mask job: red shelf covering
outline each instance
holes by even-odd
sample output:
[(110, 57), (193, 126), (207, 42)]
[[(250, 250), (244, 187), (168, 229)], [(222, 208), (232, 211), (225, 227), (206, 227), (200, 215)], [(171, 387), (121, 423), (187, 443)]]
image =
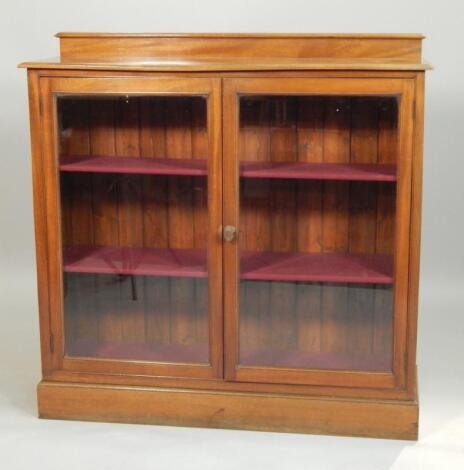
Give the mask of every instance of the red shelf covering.
[[(393, 264), (391, 256), (374, 254), (361, 255), (357, 254), (258, 252), (257, 252), (243, 252), (241, 258), (241, 280), (290, 281), (391, 284), (393, 280)], [(144, 275), (186, 277), (207, 277), (206, 251), (201, 249), (142, 248), (116, 247), (98, 247), (78, 246), (64, 249), (64, 272), (120, 274), (125, 275)]]
[(278, 162), (241, 162), (240, 175), (244, 177), (268, 178), (304, 179), (311, 180), (380, 181), (396, 181), (396, 165), (374, 164), (346, 164), (324, 163)]
[(295, 281), (318, 282), (361, 283), (374, 283), (389, 284), (393, 282), (393, 266), (392, 257), (388, 255), (372, 254), (313, 253), (277, 252), (250, 252), (244, 254), (241, 264), (241, 279), (251, 280)]
[(62, 156), (60, 159), (60, 170), (66, 172), (114, 173), (135, 174), (148, 174), (201, 176), (207, 174), (206, 160), (196, 159), (165, 159), (122, 157), (88, 156)]
[(142, 343), (110, 341), (76, 340), (67, 345), (66, 352), (66, 356), (106, 359), (133, 360), (158, 362), (191, 363), (206, 364), (209, 362), (208, 351), (208, 345), (193, 345)]
[(289, 351), (273, 350), (255, 350), (247, 349), (240, 352), (240, 364), (243, 366), (256, 366), (314, 369), (342, 370), (381, 371), (391, 371), (391, 355), (388, 353), (381, 354), (340, 352), (338, 353), (324, 352)]
[[(368, 181), (396, 181), (396, 166), (380, 164), (349, 164), (282, 162), (261, 162), (245, 161), (240, 163), (240, 173), (242, 177), (321, 180)], [(202, 159), (164, 159), (121, 157), (89, 156), (60, 156), (60, 170), (66, 172), (119, 173), (180, 175), (201, 176), (207, 174), (207, 161)]]
[(134, 275), (142, 275), (188, 277), (200, 278), (207, 276), (206, 255), (204, 250), (196, 249), (143, 248), (127, 247), (98, 247), (78, 246), (64, 249), (64, 272)]

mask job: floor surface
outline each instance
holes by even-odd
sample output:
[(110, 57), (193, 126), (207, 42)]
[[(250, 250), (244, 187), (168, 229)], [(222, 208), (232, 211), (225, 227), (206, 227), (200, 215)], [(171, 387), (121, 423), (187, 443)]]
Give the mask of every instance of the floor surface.
[(35, 386), (39, 379), (39, 356), (35, 286), (33, 276), (17, 273), (18, 285), (0, 281), (1, 316), (0, 347), (0, 467), (6, 470), (37, 468), (50, 470), (121, 469), (269, 469), (354, 469), (359, 470), (464, 469), (464, 340), (464, 307), (462, 286), (448, 286), (446, 290), (431, 284), (422, 286), (419, 346), (420, 438), (418, 442), (321, 436), (148, 426), (38, 420), (36, 416)]

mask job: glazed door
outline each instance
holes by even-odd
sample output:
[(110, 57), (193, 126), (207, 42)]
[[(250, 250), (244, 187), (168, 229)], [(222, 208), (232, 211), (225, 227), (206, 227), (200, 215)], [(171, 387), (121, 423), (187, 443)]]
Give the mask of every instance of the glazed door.
[(75, 372), (127, 374), (210, 378), (222, 376), (222, 243), (217, 233), (221, 223), (220, 80), (206, 78), (111, 78), (42, 78), (40, 91), (43, 110), (44, 136), (43, 150), (46, 181), (46, 204), (48, 241), (53, 369)]
[(224, 80), (224, 172), (225, 378), (234, 381), (386, 388), (402, 387), (404, 382), (408, 275), (413, 81), (405, 79), (322, 78), (245, 78)]

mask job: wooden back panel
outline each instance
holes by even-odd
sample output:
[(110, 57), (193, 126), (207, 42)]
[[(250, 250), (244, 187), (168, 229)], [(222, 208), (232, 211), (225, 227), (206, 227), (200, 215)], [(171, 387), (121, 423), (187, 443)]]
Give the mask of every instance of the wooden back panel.
[(400, 63), (421, 63), (421, 43), (423, 36), (416, 34), (260, 34), (157, 34), (57, 33), (60, 40), (60, 58), (63, 63), (121, 63), (146, 61), (163, 59), (196, 60), (200, 61), (204, 60), (240, 58), (242, 62), (248, 58), (270, 58), (283, 59), (287, 58), (337, 60), (349, 61), (364, 60)]
[[(396, 185), (389, 183), (242, 179), (240, 191), (240, 249), (258, 251), (373, 253), (393, 254)], [(393, 290), (389, 287), (371, 285), (267, 282), (242, 282), (240, 294), (240, 335), (242, 348), (291, 350), (318, 352), (378, 353), (384, 357), (391, 357), (392, 338)], [(239, 161), (285, 161), (343, 163), (397, 163), (398, 104), (395, 98), (343, 97), (283, 97), (247, 98), (241, 100), (240, 114)]]
[[(207, 179), (202, 177), (65, 173), (62, 178), (62, 223), (64, 246), (97, 245), (172, 248), (206, 248), (208, 220), (207, 207)], [(114, 275), (66, 275), (70, 283), (66, 306), (66, 326), (67, 338), (108, 341), (121, 341), (190, 344), (207, 344), (208, 332), (208, 304), (207, 281), (182, 278), (137, 277), (133, 281), (136, 285), (137, 296), (134, 300), (130, 279), (121, 280), (116, 293)], [(209, 153), (206, 111), (206, 101), (201, 98), (135, 98), (127, 100), (119, 98), (108, 100), (67, 99), (60, 102), (61, 121), (68, 127), (61, 132), (60, 150), (61, 154), (120, 156), (139, 158), (207, 158)], [(97, 312), (96, 299), (101, 307)]]

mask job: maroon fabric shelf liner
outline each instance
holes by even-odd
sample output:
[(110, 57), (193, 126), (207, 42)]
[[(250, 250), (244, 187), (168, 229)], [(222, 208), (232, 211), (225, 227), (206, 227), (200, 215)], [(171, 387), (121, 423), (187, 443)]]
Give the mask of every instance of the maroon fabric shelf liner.
[[(252, 162), (245, 161), (240, 163), (240, 173), (241, 177), (324, 180), (383, 181), (396, 181), (396, 166), (380, 164), (344, 164), (324, 163)], [(164, 159), (121, 157), (89, 156), (60, 156), (60, 170), (64, 172), (120, 173), (141, 174), (154, 174), (203, 176), (207, 174), (207, 161), (200, 159)]]
[[(241, 280), (326, 282), (347, 283), (368, 283), (391, 284), (393, 280), (393, 261), (390, 255), (369, 254), (363, 255), (355, 254), (260, 252), (243, 252), (241, 258)], [(140, 248), (120, 247), (98, 247), (78, 246), (64, 249), (64, 272), (167, 276), (200, 278), (207, 276), (206, 251), (201, 249)]]
[(396, 165), (372, 164), (353, 164), (317, 163), (305, 163), (297, 162), (293, 163), (285, 162), (241, 162), (240, 167), (240, 175), (244, 177), (263, 178), (307, 179), (312, 180), (377, 181), (396, 181)]
[(206, 160), (196, 159), (165, 159), (122, 157), (88, 156), (60, 156), (60, 170), (66, 172), (116, 173), (143, 174), (185, 175), (196, 176), (201, 176), (207, 174)]
[(142, 275), (188, 277), (198, 278), (207, 276), (206, 259), (206, 251), (199, 249), (140, 248), (130, 247), (100, 247), (78, 246), (64, 249), (64, 272), (119, 274), (124, 275)]
[(244, 366), (254, 366), (277, 367), (315, 369), (338, 370), (384, 371), (391, 371), (391, 357), (387, 354), (359, 353), (339, 352), (341, 353), (321, 352), (291, 351), (267, 350), (242, 350), (240, 353), (240, 364)]
[(68, 344), (66, 348), (66, 355), (74, 357), (84, 357), (104, 359), (136, 360), (158, 362), (192, 363), (208, 364), (209, 360), (208, 355), (208, 345), (202, 345), (159, 344), (151, 343), (141, 343), (110, 341), (101, 341), (85, 340), (79, 339)]
[(393, 264), (392, 257), (388, 255), (372, 254), (307, 253), (282, 252), (248, 252), (241, 258), (241, 279), (246, 280), (302, 281), (349, 283), (368, 283), (391, 284), (393, 280)]

